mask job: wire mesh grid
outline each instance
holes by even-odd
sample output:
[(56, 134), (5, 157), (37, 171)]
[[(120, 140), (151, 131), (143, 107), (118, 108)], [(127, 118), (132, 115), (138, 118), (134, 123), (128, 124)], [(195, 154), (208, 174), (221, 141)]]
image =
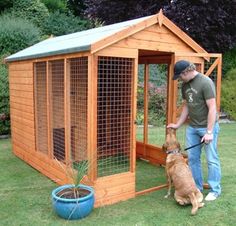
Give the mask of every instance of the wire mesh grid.
[(37, 127), (36, 126), (37, 131), (36, 134), (37, 134), (36, 138), (37, 150), (43, 153), (48, 154), (48, 131), (47, 124), (48, 126), (47, 109), (47, 75), (46, 62), (38, 62), (34, 64), (35, 89), (35, 109), (37, 117), (35, 118)]
[(87, 88), (88, 84), (88, 57), (81, 57), (79, 58), (75, 58), (68, 60), (68, 64), (70, 69), (70, 102), (71, 112), (70, 110), (71, 118), (71, 159), (74, 163), (78, 162), (82, 160), (87, 160), (87, 100), (88, 92)]
[[(204, 64), (204, 73), (206, 73), (208, 69), (209, 69), (216, 59), (215, 57), (211, 57), (209, 61), (205, 61)], [(214, 83), (216, 87), (217, 84), (217, 66), (211, 73), (209, 76), (212, 80)]]
[(158, 145), (162, 145), (165, 141), (165, 127), (166, 123), (167, 97), (167, 80), (168, 68), (166, 64), (150, 64), (149, 67), (148, 93), (148, 142), (149, 144)]
[(64, 117), (64, 60), (57, 60), (53, 61), (49, 61), (49, 69), (51, 77), (51, 88), (52, 96), (51, 94), (52, 110), (51, 116), (52, 120), (52, 125), (53, 149), (53, 156), (57, 159), (63, 161), (65, 158), (65, 138)]
[(130, 170), (131, 134), (131, 124), (132, 94), (133, 68), (134, 64), (133, 59), (129, 58), (111, 57), (99, 57), (98, 62), (98, 72), (97, 115), (97, 125), (98, 169), (98, 176), (110, 175), (122, 172), (126, 172)]

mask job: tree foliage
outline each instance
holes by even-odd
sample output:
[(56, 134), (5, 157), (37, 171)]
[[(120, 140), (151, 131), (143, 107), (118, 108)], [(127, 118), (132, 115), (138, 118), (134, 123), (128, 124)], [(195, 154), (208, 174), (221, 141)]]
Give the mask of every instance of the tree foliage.
[(209, 52), (224, 52), (234, 47), (236, 42), (236, 22), (235, 18), (236, 6), (236, 1), (228, 0), (194, 0), (188, 1), (178, 0), (174, 0), (168, 7), (165, 12), (168, 17), (173, 21)]
[(83, 17), (84, 15), (84, 13), (87, 7), (85, 4), (85, 0), (67, 0), (67, 6), (70, 11), (76, 16)]
[(44, 34), (58, 36), (67, 34), (84, 30), (91, 28), (91, 25), (88, 20), (84, 20), (71, 14), (68, 15), (64, 13), (61, 13), (58, 11), (51, 13), (49, 17), (44, 21), (42, 29), (44, 33)]
[(116, 23), (118, 22), (136, 18), (153, 14), (157, 13), (159, 10), (161, 8), (168, 4), (171, 1), (165, 0), (158, 0), (160, 1), (152, 0), (142, 0), (138, 1), (132, 0), (112, 0), (114, 1), (106, 0), (85, 0), (85, 5), (86, 3), (87, 8), (85, 11), (86, 15), (93, 19), (97, 19), (104, 23), (105, 24), (109, 24)]
[(13, 5), (14, 0), (0, 0), (0, 13), (3, 12), (3, 11), (8, 9), (12, 7)]
[(235, 120), (236, 120), (236, 98), (235, 94), (236, 88), (236, 81), (235, 77), (236, 73), (236, 67), (235, 67), (228, 72), (225, 79), (222, 81), (221, 98), (221, 107), (223, 111), (227, 112), (230, 117)]
[(179, 0), (174, 0), (170, 1), (166, 0), (159, 1), (153, 0), (142, 0), (138, 1), (132, 0), (115, 0), (111, 1), (107, 0), (84, 0), (87, 7), (85, 11), (86, 15), (87, 15), (94, 19), (96, 18), (105, 24), (109, 24), (136, 18), (157, 13), (161, 7), (162, 8), (166, 16), (173, 21), (184, 31), (194, 39), (198, 43), (209, 52), (224, 52), (234, 47), (236, 42), (236, 19), (235, 21), (236, 4), (236, 0), (193, 0), (189, 1)]
[(18, 18), (13, 18), (6, 16), (8, 15), (4, 15), (0, 17), (0, 51), (1, 55), (6, 54), (11, 54), (21, 50), (40, 41), (40, 32), (38, 28), (35, 25), (24, 19)]
[(49, 16), (49, 13), (47, 7), (39, 0), (15, 0), (13, 6), (10, 11), (10, 14), (15, 17), (20, 17), (28, 20), (32, 22), (39, 27), (41, 27), (42, 23), (45, 19), (45, 18)]
[(59, 12), (66, 13), (67, 11), (67, 7), (66, 0), (41, 0), (42, 4), (43, 2), (44, 4), (47, 8), (49, 11), (50, 12), (61, 11)]
[(0, 135), (10, 134), (10, 114), (9, 97), (8, 78), (8, 76), (7, 69), (5, 64), (3, 64), (3, 57), (0, 57)]
[(226, 52), (223, 56), (223, 74), (225, 75), (224, 77), (228, 76), (227, 75), (226, 73), (233, 68), (236, 68), (236, 44), (235, 47), (229, 51)]

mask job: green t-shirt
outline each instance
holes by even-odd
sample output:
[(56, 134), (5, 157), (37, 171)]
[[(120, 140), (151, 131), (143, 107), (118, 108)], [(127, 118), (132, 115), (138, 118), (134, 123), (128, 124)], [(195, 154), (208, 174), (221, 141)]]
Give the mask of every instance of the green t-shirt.
[(182, 88), (182, 96), (185, 101), (186, 99), (187, 107), (188, 105), (190, 123), (189, 124), (194, 127), (207, 127), (208, 109), (206, 102), (206, 100), (216, 97), (215, 86), (212, 80), (208, 77), (204, 75), (199, 73), (193, 79), (186, 83), (183, 83)]

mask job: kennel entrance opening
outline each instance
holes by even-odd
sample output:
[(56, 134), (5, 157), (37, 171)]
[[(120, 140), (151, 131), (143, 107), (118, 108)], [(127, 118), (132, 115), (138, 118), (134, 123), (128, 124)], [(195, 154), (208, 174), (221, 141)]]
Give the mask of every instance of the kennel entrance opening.
[(166, 123), (168, 119), (168, 90), (170, 65), (171, 59), (171, 55), (168, 53), (149, 51), (140, 51), (139, 59), (138, 78), (137, 116), (136, 120), (137, 124), (136, 135), (136, 154), (137, 158), (136, 167), (136, 192), (138, 193), (147, 189), (161, 187), (165, 186), (166, 182), (165, 171), (163, 166), (165, 162), (165, 153), (162, 152), (162, 145), (165, 141), (166, 127)]

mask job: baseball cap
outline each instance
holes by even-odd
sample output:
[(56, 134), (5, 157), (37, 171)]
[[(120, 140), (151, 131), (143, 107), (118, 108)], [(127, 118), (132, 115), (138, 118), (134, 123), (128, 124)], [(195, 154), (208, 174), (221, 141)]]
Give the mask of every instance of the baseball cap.
[(190, 66), (191, 63), (189, 61), (183, 60), (179, 60), (181, 61), (177, 61), (174, 67), (174, 73), (173, 80), (174, 80), (178, 79), (180, 75), (186, 68)]

